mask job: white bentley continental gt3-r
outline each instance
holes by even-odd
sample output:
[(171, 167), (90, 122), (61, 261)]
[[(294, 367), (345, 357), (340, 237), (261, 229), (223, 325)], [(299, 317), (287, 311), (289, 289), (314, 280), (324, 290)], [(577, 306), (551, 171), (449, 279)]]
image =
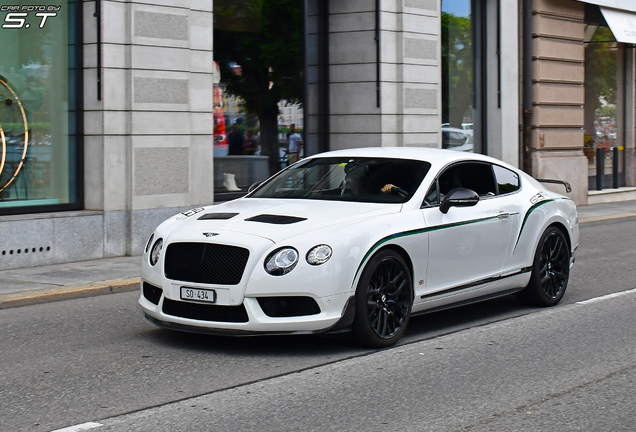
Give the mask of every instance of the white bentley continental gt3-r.
[(332, 332), (351, 329), (356, 340), (368, 346), (383, 347), (394, 344), (404, 335), (410, 316), (515, 293), (525, 303), (542, 306), (556, 305), (564, 295), (580, 236), (576, 207), (571, 199), (551, 191), (525, 173), (498, 160), (482, 155), (436, 149), (390, 148), (366, 148), (329, 152), (307, 158), (285, 169), (251, 190), (245, 197), (230, 202), (194, 209), (174, 216), (158, 226), (148, 241), (142, 260), (140, 304), (147, 319), (160, 327), (193, 332), (234, 335)]

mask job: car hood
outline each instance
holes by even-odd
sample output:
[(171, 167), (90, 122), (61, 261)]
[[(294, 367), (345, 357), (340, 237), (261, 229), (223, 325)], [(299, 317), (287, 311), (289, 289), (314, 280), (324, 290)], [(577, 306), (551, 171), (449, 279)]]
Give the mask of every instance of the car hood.
[(401, 212), (402, 204), (388, 204), (302, 200), (260, 199), (245, 198), (218, 205), (214, 205), (193, 210), (197, 212), (188, 216), (192, 211), (176, 215), (173, 219), (177, 224), (171, 228), (174, 235), (178, 231), (193, 231), (213, 235), (220, 232), (233, 232), (252, 235), (268, 239), (276, 243), (291, 237), (338, 224), (349, 223), (376, 216)]

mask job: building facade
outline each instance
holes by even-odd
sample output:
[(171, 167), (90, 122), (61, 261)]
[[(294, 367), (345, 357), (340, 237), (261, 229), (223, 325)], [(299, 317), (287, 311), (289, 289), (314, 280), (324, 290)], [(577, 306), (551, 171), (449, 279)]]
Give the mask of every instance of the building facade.
[[(244, 195), (250, 183), (262, 180), (286, 164), (292, 121), (302, 136), (304, 155), (345, 148), (375, 146), (444, 147), (487, 154), (525, 169), (538, 178), (555, 178), (570, 181), (577, 204), (630, 197), (634, 179), (634, 58), (629, 19), (636, 11), (630, 0), (357, 0), (353, 1), (309, 0), (236, 1), (232, 0), (89, 1), (69, 0), (49, 9), (39, 9), (38, 2), (23, 0), (16, 9), (1, 8), (0, 71), (2, 146), (0, 165), (0, 269), (140, 254), (153, 228), (165, 218), (188, 209)], [(619, 190), (607, 184), (616, 152), (618, 158)], [(596, 191), (597, 177), (601, 179), (601, 191)], [(265, 57), (265, 66), (252, 60)]]

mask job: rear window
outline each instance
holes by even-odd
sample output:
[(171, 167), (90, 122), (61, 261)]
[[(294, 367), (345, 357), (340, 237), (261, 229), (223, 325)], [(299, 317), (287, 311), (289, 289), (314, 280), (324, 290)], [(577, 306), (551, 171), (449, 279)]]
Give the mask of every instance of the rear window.
[(498, 195), (506, 194), (514, 192), (520, 189), (520, 185), (519, 176), (514, 172), (508, 169), (501, 167), (497, 165), (493, 165), (493, 168), (498, 186)]

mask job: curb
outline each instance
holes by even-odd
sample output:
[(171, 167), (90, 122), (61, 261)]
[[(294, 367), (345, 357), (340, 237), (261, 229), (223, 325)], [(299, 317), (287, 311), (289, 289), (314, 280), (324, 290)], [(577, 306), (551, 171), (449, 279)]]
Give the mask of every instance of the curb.
[(636, 213), (626, 213), (622, 214), (609, 215), (605, 216), (591, 217), (584, 219), (579, 219), (579, 224), (594, 225), (600, 225), (611, 221), (616, 222), (621, 222), (631, 220), (636, 220)]
[(99, 282), (83, 285), (49, 288), (4, 294), (0, 294), (0, 310), (63, 300), (88, 297), (114, 293), (134, 291), (139, 289), (140, 280), (139, 276), (134, 278), (122, 279)]

